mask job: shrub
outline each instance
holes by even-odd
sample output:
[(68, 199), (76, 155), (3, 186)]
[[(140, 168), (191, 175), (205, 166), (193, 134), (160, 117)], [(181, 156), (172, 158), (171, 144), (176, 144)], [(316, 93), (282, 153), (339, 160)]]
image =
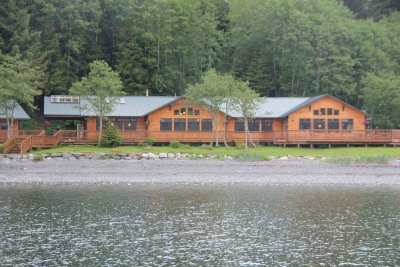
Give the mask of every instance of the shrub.
[(109, 126), (106, 127), (103, 133), (101, 140), (100, 145), (104, 147), (113, 147), (117, 146), (121, 144), (121, 138), (120, 136), (117, 128), (109, 125)]
[(269, 160), (258, 154), (249, 152), (246, 152), (242, 151), (244, 152), (240, 152), (234, 156), (235, 158), (236, 159), (242, 161), (254, 161)]
[(191, 149), (192, 147), (188, 144), (181, 144), (181, 148), (186, 149)]
[(174, 141), (170, 141), (170, 147), (174, 148), (178, 148), (182, 146), (182, 145), (179, 141), (173, 140)]
[(3, 154), (4, 152), (3, 144), (2, 146), (0, 143), (0, 154)]
[(388, 164), (391, 159), (392, 158), (387, 156), (381, 155), (377, 155), (379, 156), (369, 156), (349, 157), (335, 157), (329, 158), (328, 157), (327, 162), (333, 164), (369, 164), (373, 163), (378, 164)]
[(145, 137), (144, 143), (148, 145), (149, 146), (153, 146), (155, 142), (155, 139), (153, 138), (147, 137), (146, 139)]
[(245, 145), (244, 142), (236, 142), (235, 145), (236, 148), (239, 149), (245, 149)]
[(35, 155), (34, 154), (33, 161), (37, 162), (40, 161), (41, 161), (45, 158), (41, 155), (39, 154)]

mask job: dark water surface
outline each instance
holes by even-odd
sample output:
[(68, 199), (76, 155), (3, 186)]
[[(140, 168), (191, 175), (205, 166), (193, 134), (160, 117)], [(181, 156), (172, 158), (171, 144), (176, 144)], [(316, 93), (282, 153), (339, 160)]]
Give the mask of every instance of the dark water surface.
[(400, 190), (380, 188), (374, 189), (362, 188), (219, 185), (215, 186), (155, 186), (0, 186), (0, 266), (36, 265), (59, 266), (200, 266), (392, 266), (400, 265)]

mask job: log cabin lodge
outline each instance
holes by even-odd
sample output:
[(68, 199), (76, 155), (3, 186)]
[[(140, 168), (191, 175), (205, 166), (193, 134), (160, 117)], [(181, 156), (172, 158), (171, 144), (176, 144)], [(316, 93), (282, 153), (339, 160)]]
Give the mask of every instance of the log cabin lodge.
[[(368, 129), (369, 115), (353, 106), (331, 95), (325, 94), (314, 97), (289, 97), (261, 98), (259, 107), (254, 118), (249, 124), (250, 137), (254, 142), (264, 144), (291, 145), (307, 145), (311, 146), (321, 144), (364, 145), (371, 144), (400, 146), (400, 130)], [(210, 141), (212, 134), (213, 124), (210, 113), (200, 106), (191, 105), (189, 100), (184, 97), (164, 96), (125, 96), (120, 98), (113, 110), (108, 116), (108, 122), (118, 128), (123, 144), (139, 143), (149, 137), (160, 143), (167, 143), (173, 140), (186, 143), (206, 143)], [(14, 144), (19, 144), (24, 137), (25, 143), (31, 143), (31, 147), (51, 147), (60, 143), (83, 144), (93, 144), (97, 143), (99, 123), (94, 113), (83, 108), (86, 103), (86, 99), (76, 96), (53, 95), (44, 98), (44, 117), (50, 119), (80, 120), (76, 130), (62, 130), (51, 136), (46, 136), (43, 131), (27, 133), (23, 131), (15, 131)], [(223, 140), (224, 122), (226, 126), (225, 136), (228, 142), (242, 142), (245, 138), (243, 121), (237, 112), (230, 111), (225, 114), (222, 108), (219, 115), (219, 141)], [(25, 140), (30, 137), (30, 142)], [(19, 149), (22, 154), (24, 149)], [(17, 119), (16, 128), (19, 123)]]

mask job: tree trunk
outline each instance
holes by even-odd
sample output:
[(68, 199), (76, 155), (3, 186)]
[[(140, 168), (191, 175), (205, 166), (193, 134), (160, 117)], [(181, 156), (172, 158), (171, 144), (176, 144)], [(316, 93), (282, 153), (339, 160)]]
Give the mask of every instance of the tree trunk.
[(12, 136), (13, 132), (13, 119), (11, 118), (7, 118), (7, 137), (9, 140)]
[(214, 123), (214, 116), (212, 112), (211, 115), (211, 121), (212, 125), (211, 134), (210, 146), (212, 147), (213, 146), (214, 134), (214, 125), (213, 127)]
[(215, 125), (216, 123), (216, 147), (220, 146), (219, 145), (219, 115), (218, 112), (216, 116), (214, 115), (216, 118), (215, 123), (216, 121)]
[(102, 134), (103, 126), (103, 116), (98, 117), (100, 118), (99, 127), (99, 133), (98, 142), (98, 146), (100, 146)]
[(245, 135), (245, 150), (248, 150), (248, 118), (246, 117), (244, 117), (244, 121)]

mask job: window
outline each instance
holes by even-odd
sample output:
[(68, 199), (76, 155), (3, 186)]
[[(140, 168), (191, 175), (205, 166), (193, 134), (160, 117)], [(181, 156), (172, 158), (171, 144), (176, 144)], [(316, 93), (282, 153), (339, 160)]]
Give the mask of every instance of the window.
[(172, 119), (167, 118), (164, 118), (160, 119), (160, 130), (163, 131), (171, 131), (172, 129)]
[(212, 120), (210, 119), (202, 119), (201, 124), (202, 124), (201, 126), (201, 130), (204, 131), (212, 131), (213, 127), (212, 124)]
[(243, 132), (244, 130), (244, 122), (242, 121), (236, 120), (235, 123), (234, 128), (235, 126), (235, 131), (238, 132)]
[(339, 119), (328, 119), (328, 129), (339, 129)]
[(78, 103), (79, 101), (79, 96), (75, 96), (61, 95), (52, 95), (50, 101), (53, 103)]
[(249, 120), (248, 125), (249, 131), (260, 131), (260, 120), (258, 119), (254, 119), (250, 121)]
[(325, 119), (314, 119), (313, 122), (313, 128), (317, 130), (321, 129), (325, 129)]
[(314, 110), (313, 113), (315, 115), (319, 115), (319, 110)]
[(200, 114), (199, 110), (194, 110), (194, 115), (200, 115)]
[[(103, 121), (102, 126), (103, 130), (107, 127), (108, 123), (108, 120), (107, 119), (103, 119)], [(100, 122), (99, 118), (96, 118), (96, 130), (99, 131), (100, 127)]]
[(181, 108), (180, 111), (180, 115), (186, 115), (186, 108)]
[(112, 118), (111, 121), (111, 125), (115, 127), (120, 130), (124, 129), (122, 128), (123, 124), (123, 119), (121, 118)]
[(261, 122), (262, 127), (262, 131), (269, 131), (273, 130), (273, 120), (271, 119), (262, 119)]
[(327, 111), (327, 115), (333, 115), (333, 109), (332, 108), (328, 108)]
[(198, 119), (188, 119), (188, 130), (191, 131), (199, 131), (200, 129), (200, 120)]
[(325, 108), (321, 108), (320, 110), (320, 114), (323, 115), (327, 114), (326, 113), (326, 109)]
[(136, 119), (132, 118), (125, 118), (124, 121), (124, 130), (127, 131), (132, 131), (136, 130)]
[(339, 115), (339, 110), (334, 110), (334, 115)]
[(179, 113), (180, 115), (179, 110), (175, 109), (177, 110), (174, 110), (174, 115), (179, 115)]
[(186, 119), (174, 119), (174, 131), (186, 131)]
[(187, 112), (188, 110), (188, 115), (193, 115), (193, 108), (188, 108), (188, 109)]
[(8, 128), (7, 122), (5, 121), (1, 121), (0, 124), (0, 130), (7, 130)]
[(352, 119), (342, 119), (342, 129), (345, 130), (352, 130), (354, 127), (354, 120)]
[(299, 122), (299, 129), (302, 130), (311, 129), (311, 119), (300, 119)]

